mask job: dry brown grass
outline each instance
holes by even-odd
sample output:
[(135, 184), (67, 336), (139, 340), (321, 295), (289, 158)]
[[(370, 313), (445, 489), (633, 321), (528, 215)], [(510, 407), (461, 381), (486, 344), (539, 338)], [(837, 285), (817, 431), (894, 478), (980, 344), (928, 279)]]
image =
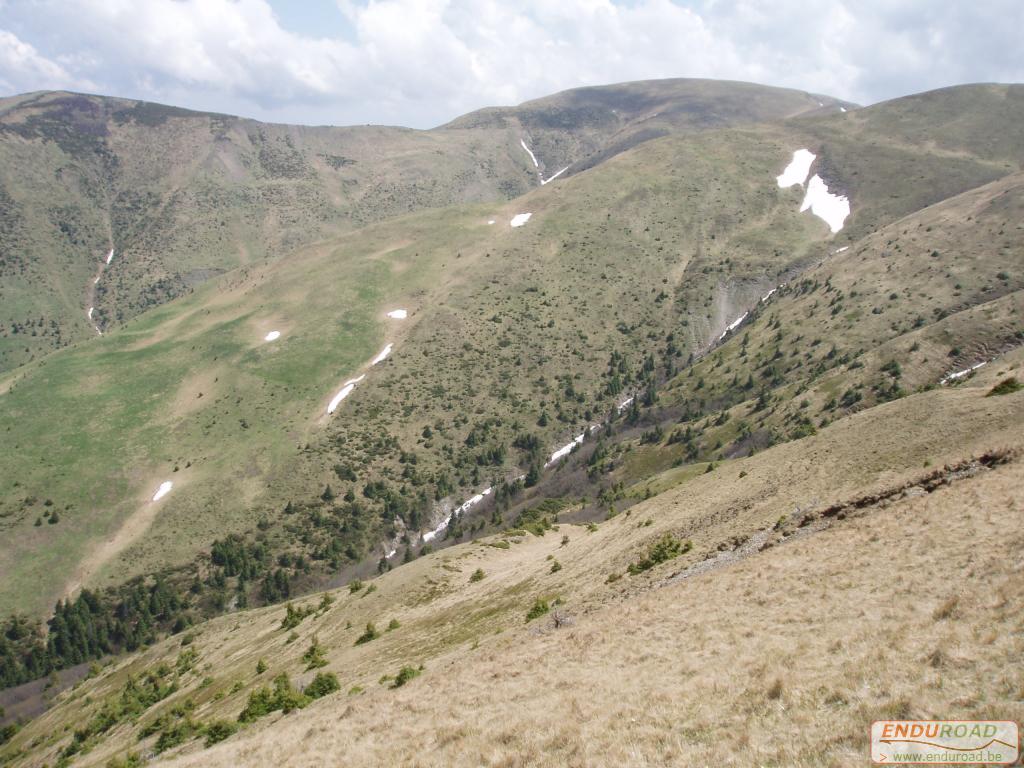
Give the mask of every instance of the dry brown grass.
[[(555, 535), (518, 537), (508, 550), (470, 543), (419, 559), (378, 579), (371, 595), (336, 591), (336, 604), (324, 616), (305, 619), (288, 645), (280, 606), (223, 617), (201, 628), (193, 646), (201, 654), (198, 672), (135, 724), (120, 726), (74, 765), (100, 765), (130, 749), (146, 754), (155, 737), (138, 743), (137, 728), (191, 697), (197, 721), (237, 717), (251, 688), (286, 670), (301, 685), (311, 677), (299, 658), (316, 633), (343, 690), (290, 716), (270, 715), (209, 751), (193, 741), (172, 762), (184, 766), (283, 765), (637, 765), (862, 765), (870, 720), (888, 717), (1024, 717), (1024, 674), (1014, 660), (1024, 651), (1020, 546), (1024, 465), (1019, 460), (922, 495), (904, 496), (819, 525), (774, 530), (780, 515), (890, 489), (988, 448), (1019, 444), (1024, 395), (985, 399), (982, 385), (909, 397), (837, 422), (817, 436), (775, 448), (686, 482), (589, 531), (566, 525)], [(14, 738), (17, 746), (39, 745), (24, 755), (23, 765), (51, 764), (71, 734), (126, 678), (180, 652), (176, 638), (120, 663), (80, 688)], [(694, 551), (638, 575), (605, 584), (665, 532), (694, 540)], [(670, 577), (719, 553), (720, 544), (769, 531), (774, 545), (762, 551), (751, 548), (705, 572), (672, 581)], [(573, 625), (555, 630), (549, 616), (525, 624), (525, 612), (538, 596), (562, 598)], [(424, 674), (397, 690), (380, 684), (380, 677), (423, 662)], [(353, 645), (368, 620), (383, 628), (394, 617), (402, 626), (365, 645)], [(260, 657), (271, 666), (261, 677), (254, 675)], [(197, 682), (207, 674), (215, 683), (200, 690)], [(550, 554), (564, 566), (552, 574)], [(487, 578), (469, 582), (478, 567)], [(366, 692), (347, 696), (354, 684)]]
[[(1005, 556), (1024, 542), (1019, 532), (1021, 469), (1015, 465), (865, 517), (749, 559), (731, 568), (656, 591), (631, 604), (617, 604), (582, 618), (572, 630), (534, 634), (523, 630), (489, 641), (475, 653), (449, 656), (404, 690), (373, 692), (353, 702), (328, 701), (215, 749), (182, 758), (176, 765), (326, 765), (341, 759), (348, 765), (807, 765), (860, 765), (866, 761), (870, 720), (881, 717), (1024, 717), (1019, 660), (1024, 585), (1019, 562)], [(936, 630), (930, 617), (955, 582), (961, 594), (961, 617)], [(953, 651), (935, 653), (936, 642)]]

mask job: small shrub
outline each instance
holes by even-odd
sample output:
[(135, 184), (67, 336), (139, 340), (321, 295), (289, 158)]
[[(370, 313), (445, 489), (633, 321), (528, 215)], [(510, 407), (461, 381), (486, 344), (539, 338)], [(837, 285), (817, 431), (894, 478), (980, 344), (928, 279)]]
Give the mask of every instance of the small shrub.
[(987, 393), (986, 397), (994, 396), (998, 396), (1010, 394), (1018, 391), (1024, 389), (1024, 385), (1015, 377), (1009, 377), (998, 383)]
[(264, 659), (260, 658), (257, 663), (256, 668), (256, 674), (259, 675), (263, 674), (268, 668), (266, 663)]
[(391, 688), (396, 688), (400, 687), (421, 674), (423, 670), (422, 664), (419, 668), (408, 666), (403, 666), (395, 677)]
[(317, 699), (340, 690), (340, 684), (335, 674), (330, 672), (325, 673), (318, 673), (315, 677), (305, 689), (304, 694), (311, 699)]
[(552, 564), (550, 569), (550, 573), (555, 573), (561, 570), (562, 567), (558, 560), (554, 560)]
[(692, 542), (688, 540), (684, 542), (677, 539), (669, 534), (665, 534), (650, 546), (645, 557), (635, 563), (629, 564), (628, 569), (629, 573), (635, 575), (652, 568), (661, 563), (686, 553), (692, 549)]
[(199, 730), (199, 726), (189, 719), (185, 719), (178, 722), (168, 728), (161, 733), (154, 747), (155, 752), (158, 754), (178, 746), (194, 736)]
[(372, 622), (368, 622), (364, 633), (357, 638), (354, 645), (359, 645), (367, 643), (378, 638), (380, 634), (376, 629)]
[(358, 579), (356, 579), (349, 583), (348, 587), (352, 595), (362, 590), (364, 585), (362, 581)]
[(526, 614), (526, 622), (529, 622), (546, 614), (550, 611), (550, 606), (548, 602), (542, 598), (538, 597), (533, 605)]
[(393, 618), (389, 623), (385, 631), (392, 631), (399, 628), (401, 626), (399, 621)]
[(286, 713), (306, 706), (310, 699), (293, 688), (287, 673), (283, 673), (274, 678), (274, 688), (263, 686), (251, 693), (246, 706), (239, 715), (238, 722), (243, 723), (251, 722), (274, 711), (280, 710)]
[(220, 719), (210, 722), (205, 728), (206, 737), (204, 746), (209, 747), (226, 739), (235, 733), (238, 729), (238, 724), (227, 720)]
[(290, 601), (286, 606), (286, 615), (282, 620), (281, 629), (295, 629), (312, 611), (312, 609), (306, 608), (296, 609)]
[(471, 575), (469, 581), (471, 583), (479, 582), (485, 578), (485, 572), (481, 568), (477, 568)]
[(323, 667), (327, 665), (323, 647), (319, 644), (317, 636), (314, 634), (311, 644), (302, 656), (302, 660), (307, 664), (306, 669), (310, 670)]

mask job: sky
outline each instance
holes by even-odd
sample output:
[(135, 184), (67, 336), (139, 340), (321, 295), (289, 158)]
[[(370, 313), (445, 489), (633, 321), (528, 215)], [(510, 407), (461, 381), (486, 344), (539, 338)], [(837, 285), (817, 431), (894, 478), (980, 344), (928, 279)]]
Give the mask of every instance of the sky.
[(128, 97), (279, 122), (342, 125), (373, 123), (428, 128), (484, 106), (509, 105), (574, 87), (668, 77), (702, 77), (749, 81), (821, 93), (863, 104), (964, 82), (1024, 82), (1024, 0), (621, 0), (249, 0), (0, 0), (0, 96), (52, 88)]

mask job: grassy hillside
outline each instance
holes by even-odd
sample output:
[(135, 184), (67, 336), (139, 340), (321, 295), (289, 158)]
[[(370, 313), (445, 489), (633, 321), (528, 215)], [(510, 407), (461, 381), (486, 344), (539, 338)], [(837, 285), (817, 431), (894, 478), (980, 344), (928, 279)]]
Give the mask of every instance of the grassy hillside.
[[(663, 114), (692, 113), (695, 119), (672, 119), (647, 136), (777, 118), (818, 107), (816, 99), (794, 92), (745, 84), (669, 81), (627, 84), (606, 90), (571, 91), (524, 107), (522, 120), (483, 121), (471, 118), (430, 132), (378, 126), (336, 128), (277, 125), (136, 101), (67, 93), (38, 93), (0, 101), (0, 372), (115, 326), (233, 268), (270, 262), (298, 247), (410, 211), (472, 202), (508, 200), (539, 185), (540, 178), (521, 142), (545, 124), (534, 153), (539, 164), (573, 163), (622, 141), (620, 134), (651, 120), (651, 106)], [(610, 118), (610, 104), (635, 106)], [(111, 248), (115, 254), (109, 266), (104, 263)]]
[[(1011, 629), (1019, 623), (1019, 586), (1005, 553), (1020, 513), (1020, 444), (1024, 392), (987, 398), (991, 385), (1008, 376), (1024, 377), (1018, 350), (960, 388), (924, 392), (838, 420), (818, 434), (727, 463), (595, 526), (560, 525), (542, 535), (514, 531), (423, 557), (374, 581), (296, 603), (299, 616), (288, 623), (282, 606), (229, 615), (106, 667), (60, 697), (57, 706), (14, 736), (2, 753), (15, 765), (54, 764), (63, 753), (73, 765), (95, 765), (158, 753), (182, 765), (315, 764), (343, 752), (354, 765), (415, 761), (426, 747), (433, 761), (465, 765), (660, 762), (747, 764), (752, 753), (766, 763), (809, 765), (856, 763), (865, 752), (869, 721), (880, 717), (1019, 717), (1021, 680), (1012, 661), (1020, 650)], [(306, 707), (283, 715), (257, 691), (283, 674), (295, 688), (289, 707)], [(296, 693), (322, 672), (335, 673), (341, 689), (311, 703)]]
[(526, 137), (540, 164), (540, 171), (547, 177), (568, 166), (567, 176), (582, 171), (643, 142), (670, 134), (781, 120), (798, 115), (837, 112), (842, 105), (854, 106), (830, 97), (787, 89), (769, 88), (746, 83), (696, 79), (666, 79), (574, 89), (531, 101), (514, 107), (493, 107), (472, 112), (445, 125), (443, 129), (496, 129), (513, 128)]
[[(930, 145), (896, 142), (889, 156), (868, 152), (888, 135), (864, 130), (854, 139), (850, 113), (819, 122), (710, 132), (651, 141), (583, 173), (500, 206), (457, 207), (403, 216), (200, 285), (192, 294), (131, 321), (124, 328), (25, 367), (6, 379), (1, 428), (13, 438), (0, 459), (6, 483), (1, 514), (9, 545), (0, 549), (6, 579), (0, 605), (38, 611), (78, 584), (105, 584), (189, 560), (224, 533), (254, 531), (275, 550), (310, 557), (328, 573), (393, 550), (399, 560), (419, 550), (420, 537), (457, 504), (488, 486), (523, 475), (634, 394), (648, 406), (629, 417), (625, 438), (639, 442), (644, 426), (665, 430), (647, 437), (627, 474), (597, 483), (589, 468), (558, 492), (558, 473), (540, 489), (615, 503), (621, 488), (673, 463), (711, 460), (805, 434), (846, 411), (937, 381), (984, 345), (998, 351), (1016, 343), (1019, 281), (1012, 268), (1021, 233), (1011, 222), (1020, 205), (1019, 174), (900, 221), (904, 214), (930, 204), (936, 188), (954, 195), (1001, 175), (986, 141), (975, 150), (961, 127), (946, 139), (962, 156), (956, 163)], [(778, 189), (774, 181), (794, 149), (810, 145), (830, 183), (852, 195), (853, 215), (837, 238), (811, 213), (799, 213), (800, 191)], [(736, 339), (692, 369), (734, 319), (757, 307), (761, 315), (753, 349)], [(876, 346), (913, 331), (936, 349), (896, 355)], [(345, 381), (368, 375), (330, 418), (325, 407)], [(909, 369), (902, 385), (880, 369), (892, 356)], [(724, 411), (758, 402), (767, 397), (754, 420)], [(670, 442), (675, 425), (697, 429), (700, 438)], [(290, 502), (303, 505), (302, 523), (282, 514)], [(387, 343), (392, 356), (372, 370), (368, 364)], [(148, 500), (169, 479), (175, 489), (158, 503)], [(513, 215), (528, 212), (533, 216), (521, 229), (508, 226)], [(410, 311), (407, 321), (384, 317), (396, 306)], [(762, 308), (759, 297), (792, 280)], [(935, 123), (918, 108), (912, 112), (921, 125)], [(887, 207), (867, 196), (886, 189)], [(262, 341), (270, 329), (283, 333), (275, 343)], [(649, 393), (652, 384), (663, 391), (659, 405)], [(909, 168), (918, 183), (902, 183)]]

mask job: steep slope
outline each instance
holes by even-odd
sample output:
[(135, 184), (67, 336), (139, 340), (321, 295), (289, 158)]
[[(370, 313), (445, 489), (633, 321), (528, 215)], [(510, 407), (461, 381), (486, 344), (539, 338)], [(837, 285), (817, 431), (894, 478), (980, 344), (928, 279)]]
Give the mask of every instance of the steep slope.
[[(380, 555), (410, 558), (459, 502), (480, 495), (476, 527), (501, 514), (481, 491), (491, 488), (507, 507), (521, 477), (537, 483), (550, 456), (634, 397), (637, 405), (692, 358), (698, 359), (769, 291), (839, 249), (820, 218), (799, 211), (800, 194), (774, 183), (793, 151), (815, 136), (801, 122), (649, 141), (590, 170), (500, 207), (464, 207), (421, 213), (374, 225), (334, 242), (311, 246), (273, 264), (243, 269), (128, 324), (124, 329), (24, 368), (5, 382), (3, 426), (13, 447), (1, 457), (5, 487), (2, 605), (42, 610), (64, 591), (187, 562), (224, 533), (252, 530), (290, 565), (262, 564), (257, 577), (311, 580)], [(868, 149), (884, 135), (868, 131), (860, 139), (863, 151), (830, 155), (829, 144), (815, 145), (818, 167), (841, 192), (856, 178), (879, 190), (897, 168), (886, 209), (856, 195), (846, 231), (869, 233), (926, 204), (936, 187), (955, 194), (1002, 175), (986, 145), (973, 150), (961, 125), (947, 139), (962, 158), (906, 143), (881, 160)], [(990, 221), (915, 243), (915, 257), (927, 260), (937, 244), (957, 248), (963, 287), (941, 293), (937, 313), (979, 306), (1020, 289), (1010, 273), (977, 269), (998, 216), (1008, 221), (1019, 204), (1019, 178), (1009, 177), (977, 199)], [(756, 396), (738, 372), (728, 367), (691, 421)], [(877, 290), (911, 291), (922, 267), (893, 274), (875, 240), (866, 267)], [(822, 323), (816, 376), (853, 359), (830, 351), (860, 316)], [(716, 457), (719, 447), (740, 438), (741, 418), (713, 428), (694, 458)], [(563, 494), (544, 484), (547, 495), (601, 495), (603, 506), (622, 491), (593, 482), (583, 470)], [(762, 443), (802, 433), (789, 409), (758, 428)], [(771, 366), (772, 388), (790, 398), (814, 381)], [(216, 605), (260, 591), (250, 581), (210, 586)], [(896, 302), (884, 320), (904, 329), (917, 322), (913, 304)], [(1001, 263), (1019, 253), (1021, 230), (1003, 226)], [(1002, 346), (1019, 331), (1011, 316), (991, 334)], [(679, 389), (676, 417), (704, 396)], [(849, 114), (830, 117), (837, 136), (847, 142)], [(663, 418), (655, 414), (629, 419), (635, 430)], [(885, 335), (865, 320), (866, 344)], [(398, 307), (410, 312), (404, 321), (385, 316)], [(154, 501), (158, 487), (172, 481), (171, 493)], [(867, 253), (859, 246), (841, 254), (847, 260)], [(519, 228), (508, 224), (525, 212), (533, 215)], [(328, 405), (342, 392), (348, 396), (329, 414)], [(920, 183), (901, 184), (907, 168)], [(921, 382), (939, 371), (933, 359)], [(915, 120), (932, 124), (919, 106)]]
[[(430, 131), (375, 126), (338, 128), (277, 125), (135, 101), (67, 93), (29, 94), (0, 102), (0, 372), (109, 328), (190, 290), (205, 280), (241, 265), (264, 263), (311, 242), (413, 210), (512, 198), (549, 179), (554, 171), (540, 177), (537, 165), (553, 162), (547, 144), (558, 144), (557, 159), (568, 164), (621, 140), (618, 133), (651, 116), (635, 111), (641, 105), (657, 106), (664, 114), (693, 113), (698, 118), (671, 120), (657, 130), (657, 135), (788, 116), (818, 104), (808, 96), (752, 84), (629, 83), (604, 92), (603, 103), (638, 105), (611, 130), (608, 108), (597, 109), (592, 91), (567, 93), (525, 106), (523, 121), (469, 121)], [(530, 130), (539, 123), (547, 125), (535, 154), (529, 153)]]
[[(1024, 376), (1024, 357), (1017, 351), (961, 389), (938, 389), (890, 402), (833, 423), (820, 433), (725, 465), (589, 528), (564, 524), (545, 535), (511, 532), (422, 557), (372, 582), (307, 600), (290, 622), (282, 606), (236, 613), (93, 672), (89, 680), (61, 695), (56, 707), (16, 735), (3, 751), (14, 765), (53, 764), (62, 753), (75, 765), (103, 765), (129, 755), (180, 754), (180, 765), (315, 765), (343, 753), (350, 764), (417, 763), (429, 749), (429, 764), (508, 765), (642, 762), (748, 764), (750, 758), (806, 766), (861, 760), (871, 719), (892, 717), (1020, 717), (1018, 647), (1013, 628), (1021, 621), (1017, 565), (1004, 553), (1018, 542), (1024, 392), (986, 398), (991, 385), (1006, 375)], [(297, 712), (256, 715), (231, 737), (233, 723), (260, 698), (259, 689), (283, 673), (302, 689), (323, 671), (336, 673), (341, 689)], [(664, 537), (687, 545), (643, 570), (640, 566)], [(144, 700), (147, 679), (159, 682), (158, 695)], [(203, 741), (226, 737), (228, 742), (204, 752)], [(378, 636), (360, 641), (367, 622), (374, 623)]]

